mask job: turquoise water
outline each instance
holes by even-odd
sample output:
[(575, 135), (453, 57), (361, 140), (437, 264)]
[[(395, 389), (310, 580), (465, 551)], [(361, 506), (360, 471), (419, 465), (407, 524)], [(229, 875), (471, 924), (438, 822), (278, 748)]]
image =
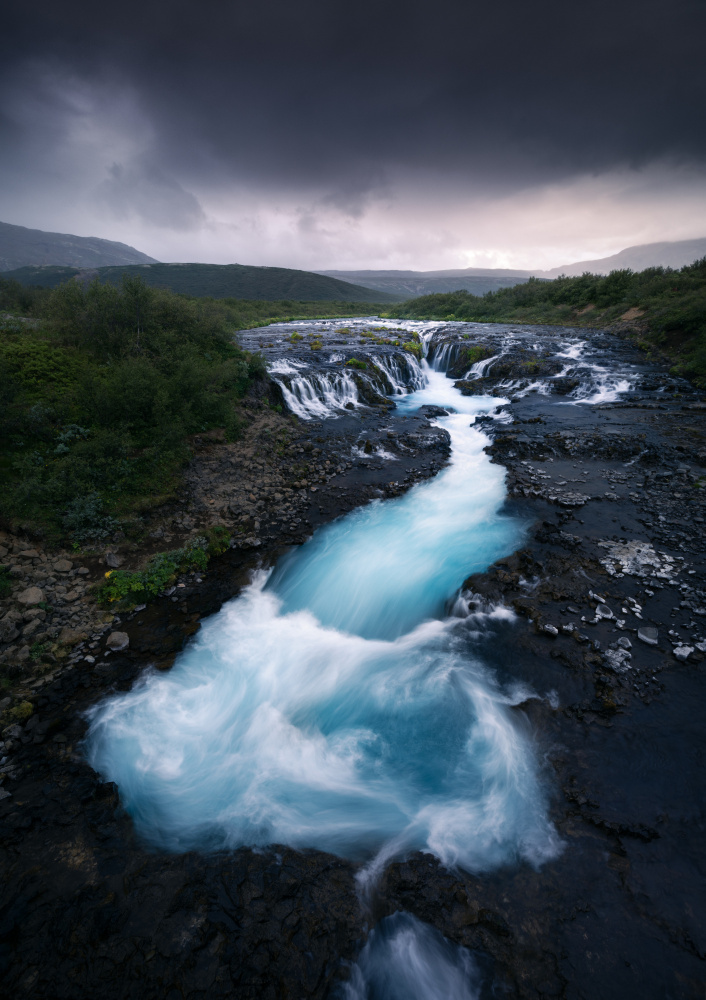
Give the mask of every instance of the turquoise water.
[(499, 512), (504, 500), (504, 472), (484, 455), (485, 437), (470, 425), (474, 415), (495, 405), (497, 400), (461, 396), (443, 375), (427, 370), (428, 386), (399, 401), (409, 412), (426, 403), (455, 406), (459, 412), (439, 420), (452, 436), (452, 465), (398, 500), (373, 503), (326, 527), (210, 618), (168, 674), (150, 673), (128, 693), (108, 699), (94, 709), (87, 746), (90, 762), (105, 778), (115, 782), (140, 834), (154, 845), (176, 851), (277, 843), (322, 849), (377, 865), (417, 848), (435, 853), (446, 864), (480, 871), (521, 857), (538, 864), (557, 850), (530, 742), (512, 716), (511, 705), (523, 696), (503, 692), (477, 654), (477, 633), (512, 615), (502, 607), (470, 620), (444, 614), (467, 575), (518, 547), (523, 525)]
[(475, 959), (468, 950), (450, 942), (434, 929), (407, 913), (398, 912), (385, 918), (372, 930), (356, 964), (352, 967), (349, 981), (339, 991), (340, 1000), (479, 1000), (481, 979)]

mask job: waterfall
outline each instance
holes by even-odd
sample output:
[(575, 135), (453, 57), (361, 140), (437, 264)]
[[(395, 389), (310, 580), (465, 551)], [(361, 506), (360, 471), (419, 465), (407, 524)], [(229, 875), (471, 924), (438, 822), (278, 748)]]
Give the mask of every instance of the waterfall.
[(375, 365), (385, 376), (390, 388), (392, 395), (404, 395), (422, 388), (425, 383), (425, 376), (420, 365), (412, 354), (403, 355), (395, 354), (393, 355), (376, 356), (371, 359)]
[(273, 380), (280, 386), (286, 404), (290, 411), (305, 420), (324, 418), (361, 405), (359, 400), (358, 389), (354, 380), (349, 372), (345, 371), (334, 375), (315, 373), (304, 375), (297, 375), (288, 382), (279, 376)]

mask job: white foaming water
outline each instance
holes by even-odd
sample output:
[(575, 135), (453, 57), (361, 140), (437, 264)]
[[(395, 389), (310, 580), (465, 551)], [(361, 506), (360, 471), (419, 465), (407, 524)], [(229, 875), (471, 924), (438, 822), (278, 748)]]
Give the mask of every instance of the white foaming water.
[(412, 391), (423, 388), (426, 382), (425, 376), (421, 366), (412, 355), (401, 359), (393, 355), (384, 355), (379, 357), (375, 356), (371, 360), (385, 375), (390, 385), (392, 395), (404, 395)]
[(469, 951), (448, 941), (440, 933), (409, 914), (398, 912), (380, 922), (370, 934), (368, 940), (351, 972), (350, 978), (340, 992), (341, 1000), (478, 1000), (480, 986), (480, 977), (475, 961)]
[(395, 638), (413, 628), (420, 620), (443, 615), (445, 603), (469, 575), (484, 568), (520, 541), (520, 526), (512, 519), (500, 517), (497, 512), (504, 498), (504, 469), (490, 463), (483, 450), (489, 439), (469, 426), (469, 418), (502, 400), (485, 397), (463, 397), (443, 374), (427, 369), (428, 386), (398, 403), (398, 413), (428, 403), (451, 405), (461, 410), (437, 421), (451, 434), (453, 459), (450, 466), (403, 498), (385, 502), (377, 501), (318, 531), (306, 544), (283, 559), (273, 575), (272, 585), (283, 599), (285, 611), (308, 609), (324, 624), (372, 638)]
[(490, 365), (491, 365), (503, 355), (497, 354), (489, 358), (474, 363), (469, 370), (463, 377), (466, 379), (473, 377), (479, 378), (484, 376)]
[(308, 366), (303, 362), (292, 359), (281, 358), (269, 363), (268, 370), (271, 375), (280, 374), (299, 374), (300, 370)]
[(356, 408), (359, 404), (358, 390), (354, 380), (347, 371), (330, 376), (316, 373), (306, 376), (299, 375), (291, 380), (289, 386), (283, 380), (275, 378), (282, 391), (285, 402), (289, 409), (302, 419), (307, 420), (325, 418), (352, 406)]
[(586, 394), (578, 396), (574, 402), (578, 404), (597, 404), (616, 401), (624, 393), (631, 391), (633, 387), (630, 380), (607, 372), (598, 366), (594, 366), (594, 381), (590, 388), (583, 390)]
[(483, 435), (468, 426), (469, 416), (498, 402), (461, 396), (443, 375), (428, 371), (429, 385), (399, 403), (410, 410), (427, 402), (465, 409), (440, 421), (452, 434), (453, 463), (434, 479), (395, 501), (371, 504), (323, 529), (279, 566), (268, 580), (265, 574), (208, 620), (168, 674), (147, 674), (131, 692), (109, 699), (94, 709), (87, 746), (90, 763), (117, 786), (139, 832), (151, 843), (175, 851), (278, 843), (318, 848), (375, 864), (419, 848), (434, 853), (446, 864), (479, 871), (523, 857), (535, 865), (556, 853), (558, 840), (549, 822), (529, 738), (510, 711), (525, 695), (501, 690), (475, 653), (484, 615), (475, 612), (471, 629), (459, 617), (439, 618), (466, 575), (517, 546), (522, 527), (497, 513), (504, 497), (503, 472), (482, 454)]

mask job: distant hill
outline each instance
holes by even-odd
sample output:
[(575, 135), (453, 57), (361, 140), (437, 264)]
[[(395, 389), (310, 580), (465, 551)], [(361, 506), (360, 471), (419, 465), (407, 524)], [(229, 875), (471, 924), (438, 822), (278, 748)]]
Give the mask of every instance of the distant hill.
[(475, 295), (480, 295), (506, 287), (510, 287), (527, 280), (533, 272), (525, 270), (468, 268), (430, 271), (394, 270), (320, 271), (316, 273), (341, 280), (352, 282), (405, 299), (413, 298), (417, 296), (461, 290), (466, 290)]
[(569, 276), (579, 276), (585, 272), (600, 274), (607, 274), (614, 270), (630, 269), (637, 272), (651, 267), (661, 266), (678, 269), (706, 256), (706, 238), (669, 242), (659, 242), (629, 247), (609, 257), (593, 260), (586, 260), (564, 265), (550, 270), (533, 272), (538, 276), (554, 278), (563, 274)]
[(60, 267), (26, 267), (3, 273), (3, 277), (15, 279), (23, 284), (53, 287), (75, 277), (87, 281), (97, 277), (103, 282), (119, 283), (124, 275), (141, 276), (148, 285), (166, 288), (186, 295), (255, 300), (328, 301), (390, 303), (410, 297), (391, 294), (311, 272), (282, 268), (239, 265), (149, 263), (145, 264), (85, 269)]
[(585, 272), (608, 274), (612, 270), (630, 269), (638, 272), (649, 267), (660, 266), (677, 269), (706, 256), (706, 238), (671, 242), (662, 242), (629, 247), (614, 255), (601, 259), (581, 261), (546, 270), (474, 268), (425, 271), (399, 270), (323, 270), (318, 273), (383, 291), (408, 299), (412, 297), (463, 290), (477, 296), (525, 282), (531, 276), (543, 279), (552, 279), (562, 275), (579, 276)]
[(153, 263), (154, 259), (128, 245), (95, 237), (83, 237), (67, 234), (47, 232), (0, 222), (0, 271), (8, 271), (27, 266), (54, 265), (82, 268), (111, 265)]

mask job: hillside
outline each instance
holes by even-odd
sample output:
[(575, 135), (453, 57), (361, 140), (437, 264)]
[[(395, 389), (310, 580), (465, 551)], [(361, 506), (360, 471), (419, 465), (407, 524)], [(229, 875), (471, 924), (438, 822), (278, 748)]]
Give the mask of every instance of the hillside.
[(563, 275), (570, 276), (579, 276), (586, 272), (606, 275), (615, 270), (630, 269), (634, 271), (641, 271), (648, 268), (661, 267), (680, 268), (706, 256), (706, 238), (669, 242), (660, 242), (631, 246), (609, 257), (593, 260), (585, 260), (560, 266), (544, 272), (533, 272), (538, 276), (553, 278)]
[(675, 361), (677, 371), (693, 379), (697, 385), (706, 389), (706, 257), (677, 271), (656, 266), (635, 274), (629, 270), (614, 271), (607, 276), (585, 274), (579, 277), (564, 277), (549, 281), (540, 281), (534, 278), (525, 283), (479, 297), (464, 291), (420, 297), (395, 306), (386, 315), (397, 318), (548, 324), (576, 327), (614, 328), (635, 339), (645, 347), (656, 347)]
[(190, 264), (170, 264), (154, 263), (145, 265), (108, 267), (88, 269), (50, 267), (36, 268), (27, 267), (6, 273), (2, 277), (18, 281), (22, 284), (55, 287), (73, 277), (80, 276), (88, 281), (97, 276), (104, 283), (120, 284), (125, 276), (142, 278), (147, 285), (166, 289), (191, 296), (219, 299), (230, 298), (249, 300), (335, 301), (350, 302), (392, 303), (399, 301), (402, 297), (311, 272), (283, 268), (240, 265)]
[(374, 270), (346, 271), (321, 271), (317, 273), (341, 280), (355, 283), (369, 288), (405, 299), (427, 294), (450, 292), (463, 289), (475, 295), (480, 295), (506, 287), (510, 287), (530, 277), (531, 271), (494, 269), (468, 268), (436, 271)]
[(563, 264), (550, 270), (530, 269), (473, 268), (424, 271), (402, 270), (322, 270), (317, 273), (393, 294), (406, 299), (421, 296), (464, 290), (476, 296), (514, 286), (532, 277), (544, 280), (554, 279), (562, 275), (579, 276), (587, 272), (594, 274), (608, 274), (614, 270), (630, 269), (636, 271), (654, 267), (680, 268), (706, 256), (706, 238), (672, 242), (662, 242), (631, 246), (609, 257)]
[(0, 271), (9, 271), (28, 266), (55, 265), (80, 268), (127, 264), (153, 263), (154, 259), (128, 245), (95, 237), (81, 237), (69, 234), (46, 232), (0, 222)]

